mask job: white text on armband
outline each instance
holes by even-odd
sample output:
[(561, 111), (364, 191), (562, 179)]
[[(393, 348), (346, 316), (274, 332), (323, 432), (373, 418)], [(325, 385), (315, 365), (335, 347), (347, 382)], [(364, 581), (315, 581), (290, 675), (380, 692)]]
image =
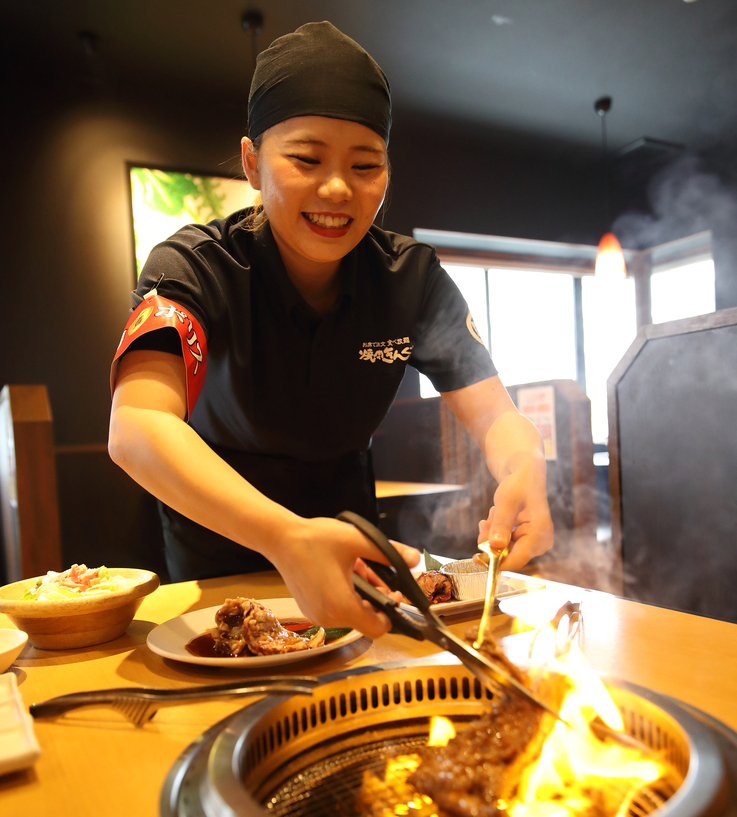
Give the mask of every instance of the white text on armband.
[(168, 319), (175, 317), (183, 324), (187, 323), (187, 330), (186, 339), (190, 353), (195, 360), (193, 375), (197, 375), (199, 365), (203, 359), (201, 347), (197, 335), (190, 318), (185, 312), (178, 310), (171, 304), (165, 307), (161, 307), (155, 314), (155, 317), (162, 317)]

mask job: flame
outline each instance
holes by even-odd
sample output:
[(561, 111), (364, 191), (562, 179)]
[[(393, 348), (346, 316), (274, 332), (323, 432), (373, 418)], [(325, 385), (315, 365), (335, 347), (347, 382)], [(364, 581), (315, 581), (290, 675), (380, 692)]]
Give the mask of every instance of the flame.
[(595, 274), (598, 278), (614, 280), (626, 278), (626, 266), (623, 252), (620, 244), (614, 233), (606, 233), (602, 237), (599, 243), (595, 263)]
[(550, 658), (558, 652), (556, 645), (556, 632), (551, 626), (541, 630), (534, 644), (537, 667), (530, 671), (533, 678), (540, 679), (550, 673), (568, 678), (571, 686), (563, 702), (560, 714), (564, 722), (556, 721), (536, 760), (522, 772), (515, 796), (498, 805), (514, 817), (569, 817), (594, 811), (615, 815), (626, 815), (629, 802), (640, 788), (663, 777), (667, 772), (667, 767), (651, 754), (612, 742), (601, 741), (591, 732), (589, 724), (597, 717), (615, 731), (624, 731), (624, 724), (620, 712), (600, 678), (588, 665), (578, 643), (571, 642), (567, 651), (560, 658)]
[(431, 719), (428, 743), (429, 746), (445, 746), (450, 740), (456, 736), (456, 731), (454, 725), (449, 719), (439, 716), (435, 716)]
[(380, 817), (438, 817), (438, 808), (429, 796), (418, 793), (407, 781), (408, 776), (416, 770), (421, 761), (418, 754), (396, 756), (387, 760), (383, 780), (370, 771), (364, 771), (360, 797), (367, 809), (366, 813)]
[[(419, 767), (420, 757), (416, 753), (388, 759), (385, 767), (383, 780), (371, 772), (364, 772), (361, 791), (361, 798), (370, 808), (370, 813), (379, 817), (438, 817), (438, 807), (429, 796), (416, 792), (406, 779)], [(456, 734), (455, 728), (449, 719), (439, 716), (432, 716), (430, 723), (428, 746), (445, 746)]]

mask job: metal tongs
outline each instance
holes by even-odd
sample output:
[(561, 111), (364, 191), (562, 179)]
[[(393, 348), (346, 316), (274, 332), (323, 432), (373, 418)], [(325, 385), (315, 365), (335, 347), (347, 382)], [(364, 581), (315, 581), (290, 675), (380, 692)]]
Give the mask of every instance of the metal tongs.
[(345, 511), (336, 516), (340, 520), (351, 523), (370, 539), (387, 559), (391, 566), (366, 560), (367, 564), (391, 590), (400, 592), (418, 609), (424, 618), (424, 622), (414, 622), (400, 610), (398, 603), (387, 596), (357, 574), (353, 576), (354, 587), (361, 596), (387, 615), (392, 625), (391, 631), (420, 641), (427, 640), (452, 653), (465, 665), (484, 686), (496, 694), (500, 692), (517, 694), (559, 719), (559, 715), (535, 696), (522, 684), (508, 673), (505, 668), (456, 636), (444, 625), (432, 609), (429, 601), (411, 573), (402, 557), (380, 530), (362, 517), (350, 511)]
[(73, 709), (90, 706), (109, 706), (121, 712), (126, 718), (137, 726), (141, 726), (150, 721), (161, 707), (180, 705), (207, 700), (275, 694), (301, 694), (310, 695), (320, 679), (312, 676), (274, 676), (265, 678), (221, 684), (169, 689), (134, 687), (115, 688), (104, 690), (73, 693), (55, 697), (28, 707), (33, 718), (55, 717)]
[(478, 544), (479, 550), (488, 555), (490, 560), (487, 578), (485, 603), (479, 628), (477, 638), (473, 645), (475, 649), (479, 649), (491, 632), (491, 625), (496, 597), (496, 591), (501, 565), (509, 550), (509, 544), (500, 551), (492, 548), (489, 541)]

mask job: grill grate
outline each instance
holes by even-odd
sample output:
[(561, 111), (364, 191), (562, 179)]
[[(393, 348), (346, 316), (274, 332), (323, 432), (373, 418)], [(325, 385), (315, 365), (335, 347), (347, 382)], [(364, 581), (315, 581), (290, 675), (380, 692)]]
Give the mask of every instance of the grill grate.
[[(401, 754), (413, 754), (427, 744), (427, 735), (421, 735), (400, 740), (388, 739), (375, 742), (331, 756), (308, 767), (284, 783), (268, 797), (264, 804), (267, 810), (276, 817), (360, 817), (364, 812), (358, 798), (365, 772), (371, 772), (381, 779), (386, 766), (387, 760)], [(678, 783), (671, 778), (660, 780), (637, 791), (633, 797), (627, 812), (627, 817), (645, 817), (666, 803), (677, 789)], [(629, 792), (623, 790), (621, 795), (623, 800)]]
[(387, 760), (398, 754), (411, 754), (427, 744), (427, 737), (423, 735), (401, 740), (389, 739), (367, 744), (359, 748), (340, 753), (313, 765), (282, 785), (265, 803), (267, 809), (278, 817), (356, 817), (361, 813), (356, 796), (361, 787), (364, 773), (371, 772), (382, 777)]

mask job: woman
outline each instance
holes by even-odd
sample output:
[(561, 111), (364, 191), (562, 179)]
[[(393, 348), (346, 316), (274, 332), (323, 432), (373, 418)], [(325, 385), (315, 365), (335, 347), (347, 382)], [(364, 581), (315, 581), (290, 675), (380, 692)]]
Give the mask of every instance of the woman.
[[(277, 40), (259, 56), (249, 99), (249, 136), (242, 141), (243, 168), (250, 183), (261, 195), (263, 208), (239, 212), (224, 220), (184, 228), (152, 251), (134, 295), (135, 305), (110, 374), (113, 394), (109, 447), (112, 458), (161, 502), (168, 566), (175, 581), (276, 567), (307, 617), (325, 626), (348, 625), (374, 638), (387, 630), (389, 621), (352, 591), (351, 571), (366, 572), (362, 559), (379, 557), (374, 548), (356, 528), (331, 517), (346, 509), (377, 521), (369, 448), (371, 436), (389, 409), (407, 363), (426, 373), (482, 449), (499, 486), (489, 518), (480, 524), (481, 536), (504, 546), (512, 535), (515, 546), (505, 565), (513, 569), (552, 546), (552, 530), (545, 490), (545, 465), (538, 432), (514, 407), (479, 339), (466, 305), (430, 247), (371, 226), (386, 194), (389, 174), (387, 147), (391, 122), (390, 89), (382, 70), (363, 49), (328, 23), (311, 23)], [(417, 550), (399, 545), (410, 567), (418, 562)]]

